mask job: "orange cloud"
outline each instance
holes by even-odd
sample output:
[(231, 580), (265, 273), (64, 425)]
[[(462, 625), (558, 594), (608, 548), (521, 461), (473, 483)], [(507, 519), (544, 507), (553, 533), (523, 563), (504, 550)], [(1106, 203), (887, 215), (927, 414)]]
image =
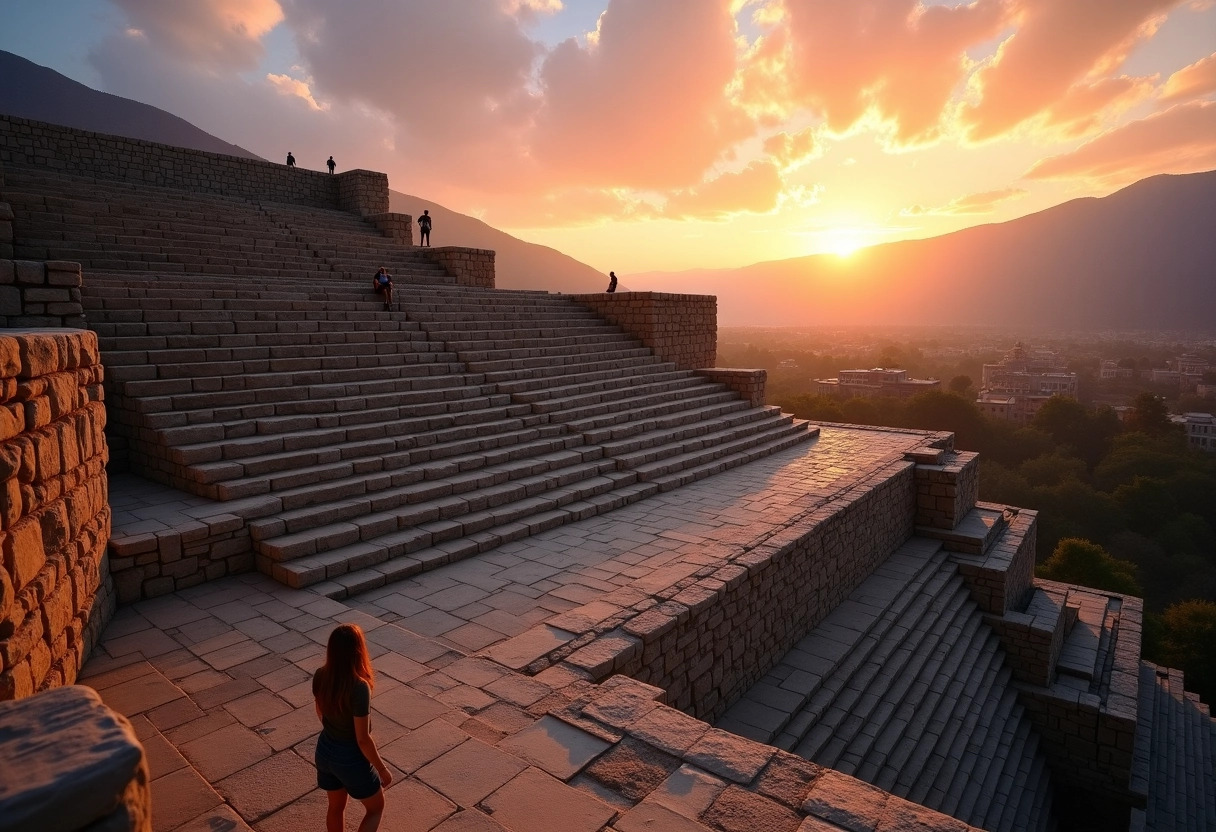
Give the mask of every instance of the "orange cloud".
[(766, 213), (776, 209), (782, 189), (782, 182), (776, 165), (766, 162), (754, 162), (742, 171), (726, 173), (700, 186), (676, 193), (669, 198), (663, 212), (668, 218), (719, 220), (741, 212)]
[[(1092, 76), (1102, 74), (1119, 65), (1139, 38), (1150, 33), (1166, 11), (1181, 4), (1183, 0), (1014, 0), (1016, 31), (1002, 43), (992, 64), (980, 70), (973, 80), (981, 100), (963, 110), (962, 120), (973, 139), (982, 140), (1000, 135), (1056, 105), (1074, 109), (1084, 94), (1074, 96), (1071, 103), (1067, 101), (1071, 90)], [(1089, 96), (1095, 100), (1102, 96), (1091, 91)]]
[(1154, 79), (1122, 76), (1101, 79), (1092, 83), (1080, 83), (1069, 89), (1059, 101), (1048, 108), (1045, 113), (1044, 123), (1048, 126), (1059, 128), (1064, 137), (1077, 137), (1100, 127), (1103, 120), (1124, 112), (1150, 96), (1153, 91)]
[(1196, 98), (1216, 92), (1216, 52), (1172, 74), (1168, 79), (1163, 89), (1162, 100), (1173, 101)]
[(820, 149), (813, 129), (807, 128), (793, 134), (781, 132), (766, 138), (763, 145), (765, 153), (771, 158), (784, 170), (792, 170), (805, 164), (820, 154)]
[(967, 215), (991, 213), (1001, 203), (1022, 197), (1028, 191), (1018, 188), (1007, 188), (972, 194), (957, 198), (942, 206), (931, 209), (917, 204), (899, 212), (903, 216), (948, 215)]
[(960, 6), (924, 5), (917, 0), (777, 0), (785, 11), (781, 18), (788, 40), (785, 74), (790, 102), (823, 114), (831, 130), (843, 133), (871, 110), (892, 124), (899, 144), (925, 142), (938, 136), (940, 119), (955, 91), (968, 72), (966, 49), (996, 35), (1004, 19), (1004, 6), (997, 0), (981, 0)]
[(283, 12), (277, 0), (202, 0), (186, 3), (171, 3), (160, 0), (113, 0), (127, 14), (132, 28), (137, 30), (159, 50), (191, 63), (222, 70), (241, 70), (255, 68), (263, 55), (261, 38), (283, 20)]
[(726, 90), (736, 70), (735, 22), (729, 0), (610, 0), (600, 19), (597, 36), (584, 45), (572, 39), (559, 44), (546, 58), (540, 70), (540, 93), (543, 99), (531, 138), (532, 155), (555, 177), (570, 177), (586, 185), (665, 189), (699, 181), (706, 170), (737, 142), (751, 133), (754, 125), (728, 98)]
[(1124, 184), (1144, 177), (1161, 173), (1188, 173), (1216, 168), (1216, 103), (1202, 101), (1183, 104), (1104, 133), (1071, 152), (1041, 160), (1025, 174), (1028, 179), (1085, 179), (1110, 186)]

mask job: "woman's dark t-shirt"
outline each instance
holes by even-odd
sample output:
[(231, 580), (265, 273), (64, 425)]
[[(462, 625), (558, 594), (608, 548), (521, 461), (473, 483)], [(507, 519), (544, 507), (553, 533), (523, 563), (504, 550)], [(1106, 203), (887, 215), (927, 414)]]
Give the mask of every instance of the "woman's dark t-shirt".
[[(331, 739), (342, 742), (353, 743), (357, 742), (354, 724), (355, 717), (368, 717), (370, 712), (370, 689), (365, 681), (355, 678), (350, 707), (336, 714), (322, 712), (323, 732)], [(319, 689), (321, 669), (314, 673), (311, 688), (316, 699)]]

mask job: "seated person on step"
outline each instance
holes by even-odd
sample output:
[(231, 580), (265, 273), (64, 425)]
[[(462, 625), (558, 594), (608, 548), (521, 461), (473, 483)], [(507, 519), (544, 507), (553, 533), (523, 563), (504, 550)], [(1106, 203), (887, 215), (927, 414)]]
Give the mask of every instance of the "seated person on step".
[(393, 288), (393, 284), (391, 276), (387, 272), (385, 267), (381, 267), (377, 273), (373, 276), (373, 287), (374, 291), (383, 297), (385, 310), (389, 310), (392, 302)]

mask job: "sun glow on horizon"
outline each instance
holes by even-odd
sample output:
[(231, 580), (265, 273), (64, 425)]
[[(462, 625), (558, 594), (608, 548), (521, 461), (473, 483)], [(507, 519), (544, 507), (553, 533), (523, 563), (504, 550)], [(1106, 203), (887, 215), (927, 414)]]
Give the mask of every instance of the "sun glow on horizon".
[(820, 235), (823, 251), (834, 254), (841, 259), (847, 259), (857, 251), (871, 243), (864, 229), (852, 227), (841, 227), (827, 230)]

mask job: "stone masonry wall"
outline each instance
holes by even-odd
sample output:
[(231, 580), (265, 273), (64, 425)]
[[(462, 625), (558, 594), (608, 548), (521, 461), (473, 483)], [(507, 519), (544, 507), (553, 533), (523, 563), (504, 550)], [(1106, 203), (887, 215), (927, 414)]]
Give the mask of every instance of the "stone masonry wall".
[[(10, 205), (5, 202), (0, 202), (0, 259), (12, 259), (14, 251), (14, 236), (12, 227), (14, 216)], [(0, 193), (2, 193), (3, 179), (0, 175)]]
[(40, 689), (73, 683), (76, 674), (113, 610), (114, 601), (105, 554), (111, 527), (106, 474), (105, 413), (102, 397), (102, 371), (95, 333), (81, 330), (0, 330), (0, 679), (0, 700), (24, 697)]
[(714, 367), (716, 361), (716, 341), (717, 329), (716, 300), (715, 296), (648, 292), (578, 294), (569, 296), (637, 338), (663, 360), (673, 362), (679, 369), (692, 370)]
[(918, 464), (916, 475), (918, 491), (917, 512), (917, 525), (948, 530), (954, 529), (975, 504), (978, 497), (978, 454), (960, 451), (945, 455), (939, 464)]
[(363, 215), (388, 211), (387, 175), (358, 169), (335, 175), (259, 160), (204, 152), (0, 115), (0, 167), (36, 167), (76, 176), (125, 181), (256, 200), (265, 200), (346, 210)]
[(480, 288), (495, 288), (495, 251), (489, 250), (454, 246), (428, 247), (416, 249), (426, 255), (444, 268), (455, 277), (458, 285)]
[(367, 214), (365, 218), (370, 221), (387, 237), (404, 246), (413, 246), (412, 227), (412, 215), (393, 212)]
[(723, 384), (754, 407), (765, 406), (766, 390), (767, 371), (762, 369), (745, 369), (705, 368), (697, 370), (697, 374), (717, 383)]
[(63, 327), (84, 328), (85, 322), (81, 298), (82, 277), (80, 264), (61, 261), (19, 261), (0, 259), (0, 327), (21, 327), (26, 328)]
[(688, 564), (659, 569), (649, 577), (546, 621), (543, 626), (489, 649), (485, 655), (511, 668), (539, 672), (551, 666), (565, 668), (595, 683), (620, 673), (663, 689), (671, 706), (711, 722), (770, 668), (772, 664), (853, 591), (892, 551), (912, 534), (915, 503), (913, 463), (901, 461), (880, 470), (763, 539), (747, 541), (722, 540), (722, 552), (706, 553), (706, 567)]

